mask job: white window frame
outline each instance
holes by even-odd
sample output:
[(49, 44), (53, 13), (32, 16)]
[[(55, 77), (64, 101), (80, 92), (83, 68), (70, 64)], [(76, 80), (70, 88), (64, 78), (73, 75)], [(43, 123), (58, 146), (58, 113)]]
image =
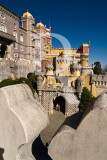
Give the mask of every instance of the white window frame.
[(20, 40), (23, 44), (23, 35), (21, 33), (20, 38)]
[(14, 30), (13, 32), (13, 36), (17, 39), (17, 31)]
[[(2, 23), (0, 23), (0, 31), (7, 33), (7, 29), (5, 25)], [(4, 28), (3, 29), (3, 27), (4, 27)]]

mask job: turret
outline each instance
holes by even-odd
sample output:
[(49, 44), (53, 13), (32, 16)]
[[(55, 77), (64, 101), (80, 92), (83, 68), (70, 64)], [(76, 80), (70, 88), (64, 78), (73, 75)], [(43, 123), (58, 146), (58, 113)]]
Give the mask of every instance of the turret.
[(79, 99), (81, 97), (82, 89), (82, 84), (83, 82), (81, 78), (79, 77), (76, 81), (76, 86), (77, 92)]
[(72, 63), (71, 68), (71, 74), (73, 74), (75, 76), (80, 76), (80, 72), (81, 66), (77, 63), (73, 62), (75, 63)]
[(83, 44), (80, 46), (81, 58), (81, 65), (84, 67), (89, 66), (89, 52), (90, 44), (90, 40), (88, 44)]
[(53, 64), (46, 64), (46, 68), (47, 76), (47, 81), (49, 84), (53, 84), (56, 83), (55, 77), (53, 71)]
[(38, 76), (37, 79), (37, 90), (41, 90), (42, 86), (43, 79), (42, 76)]

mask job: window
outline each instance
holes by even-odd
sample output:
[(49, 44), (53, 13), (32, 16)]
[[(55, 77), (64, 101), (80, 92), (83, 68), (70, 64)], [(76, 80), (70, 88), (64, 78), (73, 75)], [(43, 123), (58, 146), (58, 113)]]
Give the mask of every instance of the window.
[(6, 26), (4, 24), (0, 24), (0, 31), (5, 32), (7, 32)]
[(15, 31), (13, 31), (13, 37), (14, 35), (16, 39), (17, 37), (17, 32)]
[(32, 30), (34, 30), (34, 24), (32, 24)]
[(20, 49), (20, 51), (23, 51), (23, 46), (21, 44)]
[(17, 54), (14, 54), (14, 59), (17, 60), (18, 56)]
[(4, 13), (1, 13), (0, 11), (0, 17), (3, 19), (5, 19)]
[(33, 47), (35, 44), (35, 40), (33, 38), (32, 43)]
[(35, 42), (35, 46), (38, 46), (38, 42), (36, 40)]
[(14, 28), (16, 31), (17, 26), (16, 28), (16, 23), (14, 23)]
[(17, 43), (14, 43), (14, 49), (17, 49)]
[(21, 33), (20, 37), (20, 41), (23, 42), (23, 35)]

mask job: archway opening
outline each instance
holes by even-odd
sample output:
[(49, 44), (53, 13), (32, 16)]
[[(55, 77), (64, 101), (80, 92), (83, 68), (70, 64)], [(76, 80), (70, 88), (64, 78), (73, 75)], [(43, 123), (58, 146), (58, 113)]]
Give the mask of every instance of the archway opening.
[(5, 57), (6, 49), (7, 51), (7, 47), (4, 43), (3, 45), (2, 43), (1, 48), (0, 54), (1, 58), (4, 58)]
[(53, 100), (54, 107), (55, 109), (61, 111), (64, 115), (65, 113), (65, 106), (66, 102), (64, 98), (62, 96), (58, 96), (54, 99), (56, 100)]

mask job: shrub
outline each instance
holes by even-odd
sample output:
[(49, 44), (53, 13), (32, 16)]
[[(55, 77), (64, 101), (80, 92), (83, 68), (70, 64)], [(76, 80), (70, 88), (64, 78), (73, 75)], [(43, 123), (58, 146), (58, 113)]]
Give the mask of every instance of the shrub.
[(83, 90), (80, 100), (79, 110), (80, 112), (84, 112), (88, 107), (94, 99), (93, 95), (91, 94), (91, 90), (90, 92), (85, 86), (83, 89)]
[(20, 84), (25, 83), (29, 86), (32, 91), (32, 92), (34, 96), (35, 90), (32, 85), (32, 84), (29, 79), (25, 78), (19, 78), (21, 79), (12, 80), (10, 79), (6, 79), (0, 82), (0, 88), (11, 85)]

